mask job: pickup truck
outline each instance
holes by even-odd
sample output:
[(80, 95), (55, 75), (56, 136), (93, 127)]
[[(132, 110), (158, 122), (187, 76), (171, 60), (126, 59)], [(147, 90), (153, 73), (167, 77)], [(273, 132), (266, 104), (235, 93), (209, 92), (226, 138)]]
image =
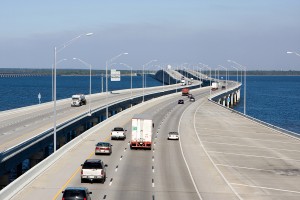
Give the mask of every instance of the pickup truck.
[(103, 161), (99, 159), (88, 159), (82, 164), (81, 175), (81, 183), (83, 183), (87, 180), (94, 181), (100, 181), (103, 183), (105, 182), (106, 176), (106, 169), (107, 165), (103, 163)]
[(126, 138), (126, 131), (128, 131), (123, 129), (125, 128), (119, 127), (114, 127), (116, 128), (112, 129), (111, 136), (111, 140), (117, 139), (121, 139), (125, 140)]

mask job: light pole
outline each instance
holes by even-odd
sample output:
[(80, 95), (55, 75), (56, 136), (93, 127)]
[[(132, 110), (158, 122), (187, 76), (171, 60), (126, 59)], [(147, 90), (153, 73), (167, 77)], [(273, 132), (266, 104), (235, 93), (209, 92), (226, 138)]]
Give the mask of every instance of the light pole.
[(237, 68), (233, 66), (230, 66), (237, 70), (237, 83), (238, 81), (238, 68)]
[[(51, 74), (52, 78), (52, 102), (54, 99), (54, 75), (53, 77), (54, 73), (54, 65), (52, 65), (52, 76)], [(66, 61), (68, 59), (62, 59), (56, 62), (58, 63), (55, 64), (58, 64), (63, 61)]]
[(226, 90), (228, 86), (228, 72), (227, 68), (221, 65), (217, 65), (220, 67), (226, 70), (225, 76), (226, 78)]
[(108, 119), (108, 66), (109, 68), (112, 62), (113, 61), (119, 57), (123, 55), (127, 55), (129, 53), (122, 53), (114, 57), (109, 60), (106, 61), (106, 119)]
[(246, 115), (246, 70), (247, 72), (246, 66), (244, 66), (236, 62), (231, 60), (227, 60), (227, 61), (235, 64), (244, 70), (244, 115)]
[(125, 66), (129, 68), (130, 68), (131, 72), (131, 102), (132, 100), (132, 67), (131, 67), (128, 65), (124, 63), (120, 63), (120, 64)]
[(144, 101), (144, 97), (145, 83), (145, 72), (144, 74), (145, 66), (146, 66), (153, 62), (157, 62), (157, 60), (155, 59), (153, 60), (151, 60), (143, 65), (142, 64), (143, 68), (143, 79), (142, 77), (143, 85), (142, 83), (143, 87), (143, 103)]
[(54, 137), (54, 141), (53, 148), (55, 153), (56, 149), (56, 66), (58, 62), (57, 61), (57, 53), (58, 53), (70, 45), (76, 40), (83, 36), (90, 36), (94, 34), (92, 33), (88, 33), (86, 34), (82, 34), (68, 41), (62, 45), (58, 48), (55, 45), (54, 50), (54, 72), (53, 76), (54, 76), (53, 80), (54, 84), (53, 89), (54, 96), (53, 100), (54, 104), (53, 112), (54, 118), (53, 116), (54, 126), (53, 131)]
[(90, 71), (90, 75), (89, 86), (89, 111), (88, 115), (91, 116), (91, 101), (92, 103), (91, 96), (91, 71), (92, 65), (78, 58), (73, 58), (73, 60), (77, 60), (79, 61), (88, 67), (89, 67)]
[(287, 51), (286, 53), (289, 54), (296, 54), (294, 55), (300, 56), (300, 54), (296, 52)]
[[(211, 67), (207, 67), (209, 66), (202, 63), (198, 63), (200, 64), (204, 67), (202, 68), (206, 68), (209, 69), (210, 73), (210, 79), (209, 77), (210, 83), (210, 88), (211, 86)], [(211, 97), (211, 88), (210, 90), (210, 99)]]

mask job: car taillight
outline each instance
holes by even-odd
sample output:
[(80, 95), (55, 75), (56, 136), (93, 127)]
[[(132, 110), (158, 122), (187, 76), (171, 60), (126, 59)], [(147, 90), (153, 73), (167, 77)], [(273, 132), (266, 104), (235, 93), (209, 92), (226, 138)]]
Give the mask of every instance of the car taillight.
[(101, 175), (104, 175), (104, 170), (101, 170)]
[(84, 200), (87, 200), (85, 197)]
[(65, 198), (62, 198), (62, 200), (65, 200)]
[(81, 176), (83, 174), (83, 170), (81, 170)]
[(96, 150), (99, 150), (101, 148), (97, 147), (96, 146)]

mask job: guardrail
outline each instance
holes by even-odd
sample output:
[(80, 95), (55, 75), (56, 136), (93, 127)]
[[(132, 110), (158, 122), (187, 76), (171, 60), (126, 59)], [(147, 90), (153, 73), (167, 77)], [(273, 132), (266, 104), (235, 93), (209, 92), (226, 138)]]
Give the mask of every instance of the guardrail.
[(230, 111), (246, 118), (259, 124), (275, 130), (281, 133), (283, 133), (288, 136), (294, 137), (298, 139), (300, 138), (300, 134), (290, 131), (274, 125), (268, 123), (258, 119), (242, 113), (231, 108), (229, 108), (218, 103), (214, 101), (209, 99), (209, 101)]

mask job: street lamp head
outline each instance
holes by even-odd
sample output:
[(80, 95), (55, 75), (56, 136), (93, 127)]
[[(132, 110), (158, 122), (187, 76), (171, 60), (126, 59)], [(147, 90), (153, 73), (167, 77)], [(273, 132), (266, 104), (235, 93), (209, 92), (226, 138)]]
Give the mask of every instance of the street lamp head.
[(293, 52), (288, 51), (285, 53), (290, 54), (295, 53)]
[(227, 60), (227, 62), (233, 62), (231, 60)]
[(73, 60), (74, 60), (78, 59), (74, 57)]
[(129, 53), (124, 53), (122, 54), (127, 55)]

